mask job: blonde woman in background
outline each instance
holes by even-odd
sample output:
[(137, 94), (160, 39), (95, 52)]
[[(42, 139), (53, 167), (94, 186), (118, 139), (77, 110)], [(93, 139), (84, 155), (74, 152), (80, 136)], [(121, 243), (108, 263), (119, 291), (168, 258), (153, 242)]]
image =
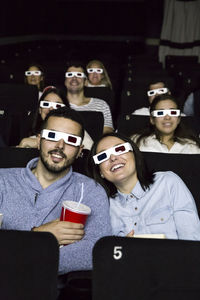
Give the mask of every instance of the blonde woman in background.
[(85, 84), (86, 86), (91, 87), (110, 87), (108, 88), (112, 89), (112, 84), (106, 69), (102, 62), (98, 60), (91, 60), (87, 65), (86, 67), (88, 75), (88, 78)]

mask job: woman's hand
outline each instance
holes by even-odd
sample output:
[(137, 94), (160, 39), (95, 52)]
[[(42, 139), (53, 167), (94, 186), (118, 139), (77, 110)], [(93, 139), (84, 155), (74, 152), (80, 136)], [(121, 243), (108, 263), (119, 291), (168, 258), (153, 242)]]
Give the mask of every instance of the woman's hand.
[(134, 235), (134, 230), (133, 230), (127, 234), (126, 237), (133, 237)]

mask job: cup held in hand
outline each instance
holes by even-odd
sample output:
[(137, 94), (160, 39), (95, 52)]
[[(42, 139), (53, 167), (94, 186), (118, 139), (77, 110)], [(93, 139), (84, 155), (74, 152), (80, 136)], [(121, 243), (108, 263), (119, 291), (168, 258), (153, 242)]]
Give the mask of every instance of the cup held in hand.
[(87, 206), (84, 204), (73, 201), (63, 201), (63, 202), (60, 219), (62, 221), (67, 221), (75, 223), (80, 223), (84, 225), (87, 219), (88, 215), (90, 215), (91, 211), (91, 209)]

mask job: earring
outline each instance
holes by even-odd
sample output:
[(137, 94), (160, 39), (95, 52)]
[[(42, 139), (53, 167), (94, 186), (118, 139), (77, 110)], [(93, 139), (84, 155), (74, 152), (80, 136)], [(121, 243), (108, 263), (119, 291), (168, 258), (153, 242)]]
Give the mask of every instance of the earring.
[(102, 174), (100, 174), (101, 178), (104, 178), (104, 175)]
[(82, 151), (79, 155), (79, 158), (83, 158), (84, 155)]

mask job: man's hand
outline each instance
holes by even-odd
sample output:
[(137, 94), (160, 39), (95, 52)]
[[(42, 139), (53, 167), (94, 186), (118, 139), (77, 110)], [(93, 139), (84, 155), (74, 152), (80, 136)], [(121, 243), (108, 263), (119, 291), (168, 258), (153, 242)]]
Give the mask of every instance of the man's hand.
[(57, 219), (53, 221), (34, 228), (33, 231), (44, 232), (48, 232), (52, 233), (57, 239), (60, 246), (61, 245), (71, 244), (82, 239), (84, 235), (84, 226), (81, 224), (63, 221), (61, 221)]

